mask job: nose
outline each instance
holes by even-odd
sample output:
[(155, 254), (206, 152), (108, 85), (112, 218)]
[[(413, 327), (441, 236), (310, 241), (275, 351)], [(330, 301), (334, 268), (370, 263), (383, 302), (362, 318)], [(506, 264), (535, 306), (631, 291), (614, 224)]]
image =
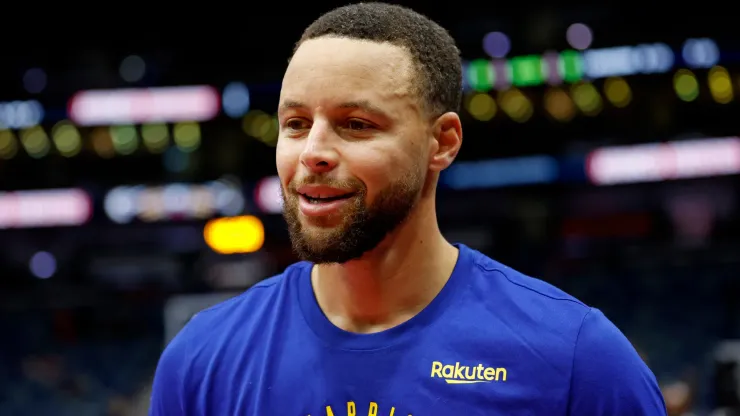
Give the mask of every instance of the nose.
[(322, 123), (315, 122), (312, 127), (305, 141), (305, 146), (300, 156), (301, 163), (313, 173), (324, 173), (332, 170), (338, 165), (338, 155), (334, 147), (333, 132), (329, 126)]

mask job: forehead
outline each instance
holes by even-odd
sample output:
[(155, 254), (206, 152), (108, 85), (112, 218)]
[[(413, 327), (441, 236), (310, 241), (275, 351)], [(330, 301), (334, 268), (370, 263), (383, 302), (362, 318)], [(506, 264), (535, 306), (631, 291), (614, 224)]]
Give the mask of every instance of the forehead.
[(405, 49), (391, 44), (343, 38), (324, 37), (304, 42), (295, 53), (284, 76), (280, 100), (295, 100), (323, 105), (350, 100), (368, 100), (378, 105), (391, 104), (395, 101), (406, 101), (413, 98), (412, 83), (413, 70), (410, 57)]

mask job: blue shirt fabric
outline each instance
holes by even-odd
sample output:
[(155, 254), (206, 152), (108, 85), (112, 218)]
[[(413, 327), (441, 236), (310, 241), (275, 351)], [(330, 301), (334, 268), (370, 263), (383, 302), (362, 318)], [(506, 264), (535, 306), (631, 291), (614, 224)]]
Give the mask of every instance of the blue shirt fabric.
[(435, 299), (415, 317), (397, 327), (375, 334), (355, 334), (338, 329), (323, 314), (315, 299), (310, 277), (311, 263), (295, 263), (281, 274), (261, 282), (239, 296), (197, 314), (164, 350), (155, 374), (150, 416), (180, 415), (373, 416), (575, 415), (584, 416), (666, 415), (665, 405), (654, 376), (622, 333), (597, 309), (591, 308), (553, 286), (517, 272), (463, 245), (459, 245), (459, 258), (450, 279)]

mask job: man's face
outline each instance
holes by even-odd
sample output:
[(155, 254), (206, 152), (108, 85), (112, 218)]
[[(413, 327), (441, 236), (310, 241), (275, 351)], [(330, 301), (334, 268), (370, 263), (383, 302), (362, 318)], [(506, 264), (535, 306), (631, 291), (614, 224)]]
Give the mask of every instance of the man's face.
[(295, 251), (304, 259), (318, 263), (343, 262), (358, 258), (375, 247), (407, 217), (419, 198), (428, 170), (430, 126), (411, 87), (413, 71), (410, 57), (404, 49), (388, 44), (340, 38), (325, 37), (307, 41), (300, 46), (293, 57), (283, 80), (279, 110), (280, 133), (276, 153), (276, 162), (284, 199), (284, 212)]

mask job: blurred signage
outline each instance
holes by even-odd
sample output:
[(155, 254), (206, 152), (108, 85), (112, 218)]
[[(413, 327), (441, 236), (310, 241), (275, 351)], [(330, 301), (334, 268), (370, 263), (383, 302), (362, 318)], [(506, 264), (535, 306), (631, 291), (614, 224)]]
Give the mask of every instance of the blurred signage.
[(260, 219), (254, 216), (239, 216), (237, 217), (221, 218), (210, 220), (206, 225), (204, 229), (204, 238), (209, 247), (216, 252), (222, 254), (227, 254), (250, 253), (257, 251), (262, 247), (265, 237), (264, 227)]
[(446, 187), (457, 190), (493, 188), (508, 186), (538, 184), (549, 183), (557, 181), (559, 177), (559, 165), (557, 160), (549, 156), (529, 156), (525, 157), (471, 162), (461, 162), (454, 164), (442, 173), (440, 181)]
[(38, 101), (32, 100), (28, 101), (0, 102), (0, 128), (13, 129), (29, 127), (37, 125), (41, 123), (44, 117), (44, 109)]
[(673, 69), (675, 54), (667, 44), (658, 43), (633, 46), (627, 46), (598, 49), (592, 49), (585, 51), (583, 55), (584, 63), (584, 73), (591, 78), (604, 78), (612, 76), (625, 76), (643, 73), (663, 73)]
[(173, 184), (162, 186), (149, 187), (141, 185), (117, 187), (108, 192), (104, 200), (104, 209), (108, 218), (117, 223), (129, 223), (136, 219), (147, 222), (207, 219), (216, 216), (234, 216), (242, 213), (245, 205), (244, 195), (237, 185), (224, 181), (216, 181), (203, 184)]
[(719, 62), (721, 54), (718, 46), (714, 40), (707, 38), (701, 38), (697, 39), (688, 39), (684, 44), (682, 50), (682, 57), (687, 66), (694, 68), (709, 68), (715, 65)]
[(248, 111), (250, 107), (250, 94), (247, 86), (240, 82), (233, 82), (224, 87), (222, 98), (222, 105), (224, 113), (230, 117), (235, 118), (243, 117)]
[(213, 119), (219, 112), (221, 99), (217, 90), (209, 86), (185, 86), (138, 89), (102, 90), (81, 91), (75, 94), (71, 99), (68, 106), (70, 118), (78, 125), (86, 125), (131, 124), (157, 122), (202, 121)]
[(255, 202), (262, 212), (270, 214), (282, 213), (282, 203), (281, 184), (278, 176), (272, 176), (261, 179), (257, 184), (255, 188), (254, 195)]
[(600, 148), (587, 155), (586, 169), (590, 182), (599, 185), (605, 185), (660, 181), (740, 174), (740, 137), (728, 137), (630, 146)]
[(59, 189), (57, 190), (46, 190), (24, 191), (5, 193), (0, 193), (0, 228), (28, 228), (62, 226), (77, 226), (88, 222), (92, 215), (92, 204), (91, 199), (87, 193), (80, 189)]

